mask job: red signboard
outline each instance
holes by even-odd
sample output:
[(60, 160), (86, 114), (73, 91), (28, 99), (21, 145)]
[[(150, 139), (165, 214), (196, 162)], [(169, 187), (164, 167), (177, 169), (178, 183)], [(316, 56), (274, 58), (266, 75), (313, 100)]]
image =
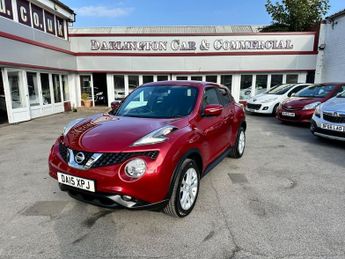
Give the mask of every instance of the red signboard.
[(26, 25), (31, 26), (31, 21), (30, 6), (29, 2), (26, 0), (17, 0), (18, 19), (19, 22)]
[(32, 17), (33, 27), (40, 30), (44, 31), (44, 26), (43, 13), (43, 9), (31, 3), (32, 15)]
[(6, 17), (12, 19), (13, 19), (13, 12), (11, 0), (0, 0), (0, 16)]

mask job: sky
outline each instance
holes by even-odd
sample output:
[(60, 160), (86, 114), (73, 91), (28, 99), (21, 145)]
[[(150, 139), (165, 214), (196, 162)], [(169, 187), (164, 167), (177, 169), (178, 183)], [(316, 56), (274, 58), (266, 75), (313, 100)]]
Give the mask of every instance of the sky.
[[(65, 4), (74, 10), (77, 14), (77, 18), (74, 27), (89, 27), (112, 26), (136, 26), (179, 25), (232, 25), (236, 24), (247, 25), (262, 25), (271, 23), (271, 19), (265, 9), (266, 0), (175, 0), (171, 1), (163, 0), (99, 0), (95, 1), (87, 0), (60, 0)], [(341, 10), (345, 9), (345, 0), (330, 0), (331, 7), (328, 14), (330, 15)]]

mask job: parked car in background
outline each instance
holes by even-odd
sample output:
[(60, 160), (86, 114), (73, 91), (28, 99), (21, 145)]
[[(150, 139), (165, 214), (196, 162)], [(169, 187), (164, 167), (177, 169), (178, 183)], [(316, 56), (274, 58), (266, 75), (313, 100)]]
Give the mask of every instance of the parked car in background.
[(247, 101), (246, 107), (246, 111), (254, 113), (269, 114), (276, 114), (276, 111), (280, 103), (293, 94), (311, 85), (312, 84), (282, 84), (258, 96), (254, 96)]
[(129, 209), (148, 208), (161, 208), (170, 215), (184, 217), (192, 211), (198, 196), (200, 179), (210, 171), (225, 156), (239, 158), (244, 154), (246, 139), (245, 135), (246, 127), (245, 114), (242, 107), (234, 101), (227, 88), (211, 83), (191, 81), (164, 81), (144, 85), (135, 89), (119, 106), (114, 114), (97, 114), (84, 119), (77, 119), (68, 124), (51, 149), (49, 157), (49, 174), (58, 181), (61, 190), (66, 191), (74, 198), (93, 204), (110, 208), (121, 206)]
[(344, 90), (345, 83), (325, 83), (313, 85), (299, 92), (294, 96), (284, 101), (277, 111), (277, 118), (282, 121), (291, 122), (305, 123), (309, 123), (317, 106), (322, 103), (333, 97)]
[(316, 136), (331, 139), (345, 141), (345, 87), (343, 87), (344, 92), (316, 107), (315, 111), (311, 120), (311, 125), (310, 129), (312, 133)]

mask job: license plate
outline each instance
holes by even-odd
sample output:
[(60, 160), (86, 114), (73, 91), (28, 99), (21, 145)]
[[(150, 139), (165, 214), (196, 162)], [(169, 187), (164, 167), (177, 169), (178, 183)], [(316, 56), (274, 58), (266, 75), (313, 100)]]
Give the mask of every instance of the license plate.
[(287, 112), (282, 112), (283, 117), (284, 116), (290, 117), (294, 117), (297, 115), (295, 113)]
[(255, 110), (254, 109), (246, 108), (247, 111), (251, 112), (255, 112)]
[(340, 126), (328, 124), (322, 123), (321, 126), (322, 129), (324, 129), (340, 132), (345, 132), (345, 128), (344, 126)]
[(90, 180), (69, 175), (58, 172), (57, 174), (58, 178), (58, 182), (60, 183), (74, 187), (92, 192), (95, 192), (95, 182), (92, 180)]

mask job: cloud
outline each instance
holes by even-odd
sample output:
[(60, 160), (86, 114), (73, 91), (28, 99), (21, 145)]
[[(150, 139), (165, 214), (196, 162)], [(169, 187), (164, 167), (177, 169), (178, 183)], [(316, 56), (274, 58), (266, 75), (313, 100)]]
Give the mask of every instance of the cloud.
[(133, 8), (123, 8), (119, 7), (113, 8), (109, 8), (105, 6), (83, 6), (85, 7), (75, 8), (76, 13), (80, 16), (95, 17), (100, 17), (115, 18), (127, 15), (133, 11)]

